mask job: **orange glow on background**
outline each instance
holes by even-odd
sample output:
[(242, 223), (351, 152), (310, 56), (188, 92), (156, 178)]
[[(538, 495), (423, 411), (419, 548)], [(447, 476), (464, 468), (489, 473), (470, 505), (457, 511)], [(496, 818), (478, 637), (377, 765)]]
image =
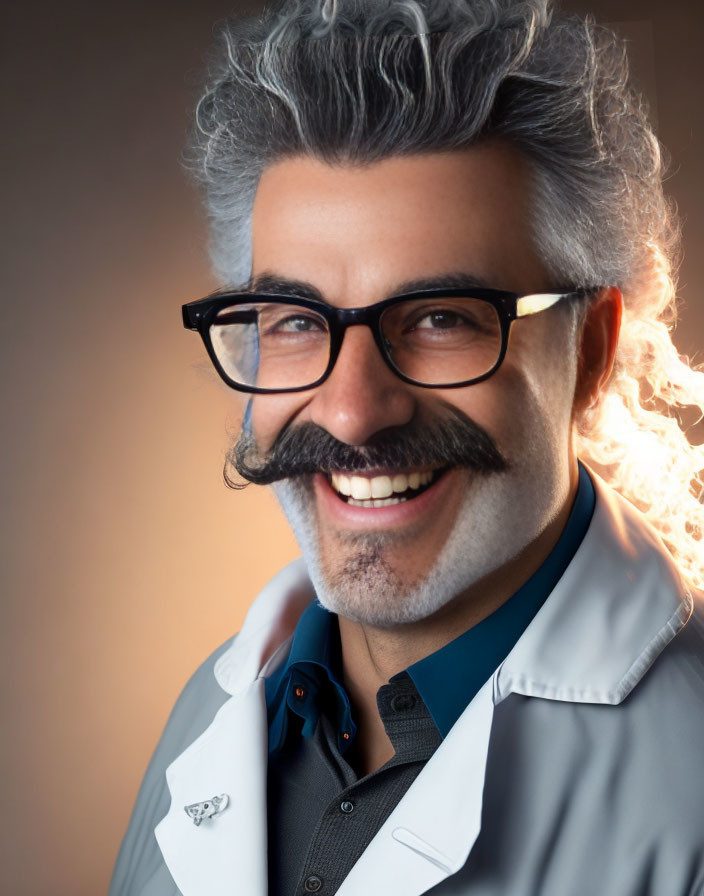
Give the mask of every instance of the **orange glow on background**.
[[(285, 521), (266, 489), (227, 490), (221, 479), (224, 454), (241, 412), (237, 397), (211, 372), (201, 341), (181, 327), (180, 304), (210, 292), (204, 219), (179, 164), (212, 25), (237, 4), (207, 2), (100, 5), (12, 4), (5, 12), (3, 149), (8, 177), (2, 193), (7, 222), (3, 238), (5, 434), (3, 485), (5, 569), (2, 664), (4, 803), (0, 891), (19, 896), (93, 896), (105, 890), (143, 772), (179, 690), (196, 667), (237, 629), (258, 589), (298, 551)], [(668, 186), (687, 218), (687, 245), (698, 247), (704, 238), (701, 156), (704, 139), (701, 106), (703, 9), (684, 2), (584, 2), (568, 7), (614, 21), (630, 21), (640, 81), (652, 96), (657, 75), (657, 112), (662, 138), (674, 156), (676, 172)], [(695, 355), (704, 329), (704, 311), (697, 292), (704, 279), (703, 253), (693, 248), (682, 269), (681, 351)], [(262, 4), (251, 2), (237, 8), (255, 10)]]

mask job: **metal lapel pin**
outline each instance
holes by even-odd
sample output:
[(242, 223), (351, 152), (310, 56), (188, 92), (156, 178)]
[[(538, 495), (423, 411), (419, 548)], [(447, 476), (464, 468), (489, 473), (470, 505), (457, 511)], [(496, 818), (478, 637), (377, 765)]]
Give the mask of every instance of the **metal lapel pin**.
[(221, 794), (204, 801), (188, 805), (184, 807), (186, 813), (193, 821), (196, 826), (199, 826), (204, 819), (209, 819), (222, 813), (227, 807), (229, 803), (229, 796), (226, 794)]

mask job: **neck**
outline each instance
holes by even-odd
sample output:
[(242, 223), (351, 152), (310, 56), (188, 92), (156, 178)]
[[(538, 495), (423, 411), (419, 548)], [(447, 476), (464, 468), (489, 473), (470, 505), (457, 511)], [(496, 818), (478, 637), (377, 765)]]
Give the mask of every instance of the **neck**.
[(542, 533), (517, 556), (455, 597), (432, 616), (414, 623), (384, 629), (338, 617), (342, 651), (343, 678), (359, 728), (351, 762), (359, 774), (367, 774), (383, 765), (394, 754), (376, 707), (376, 692), (395, 675), (441, 648), (486, 618), (510, 598), (539, 568), (551, 552), (565, 527), (577, 490), (576, 470), (566, 500), (557, 516)]

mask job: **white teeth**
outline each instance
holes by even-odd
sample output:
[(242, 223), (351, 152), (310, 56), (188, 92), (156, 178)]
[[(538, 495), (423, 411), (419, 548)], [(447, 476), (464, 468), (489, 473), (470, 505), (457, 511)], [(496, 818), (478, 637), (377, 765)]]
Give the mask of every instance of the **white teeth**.
[(370, 480), (360, 476), (352, 476), (350, 479), (351, 497), (357, 500), (364, 500), (372, 497)]
[(343, 474), (333, 473), (331, 477), (333, 487), (340, 493), (346, 496), (351, 495), (351, 491), (350, 478)]
[(392, 482), (392, 487), (394, 492), (399, 493), (405, 492), (409, 488), (408, 481), (408, 477), (403, 474), (398, 474), (393, 477)]
[(350, 498), (347, 503), (352, 506), (356, 506), (370, 508), (375, 508), (394, 505), (403, 503), (409, 499), (402, 497), (391, 497), (391, 498), (360, 501)]
[(407, 498), (398, 499), (395, 495), (401, 495), (410, 489), (417, 490), (422, 486), (429, 484), (433, 480), (434, 471), (426, 471), (407, 474), (382, 475), (369, 478), (358, 475), (348, 475), (341, 473), (331, 473), (331, 479), (332, 487), (341, 495), (348, 497), (348, 503), (360, 506), (375, 507), (396, 503)]
[(382, 499), (390, 497), (393, 493), (392, 482), (390, 476), (378, 476), (371, 479), (371, 497), (377, 499)]

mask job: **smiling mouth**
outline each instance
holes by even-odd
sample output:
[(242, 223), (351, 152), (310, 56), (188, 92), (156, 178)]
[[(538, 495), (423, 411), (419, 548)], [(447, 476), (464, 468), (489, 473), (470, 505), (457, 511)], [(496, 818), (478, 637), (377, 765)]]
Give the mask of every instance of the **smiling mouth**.
[(372, 476), (355, 473), (344, 473), (338, 472), (327, 474), (328, 482), (341, 500), (352, 506), (371, 508), (385, 507), (403, 503), (418, 497), (435, 483), (448, 470), (439, 469), (405, 473), (381, 474)]

